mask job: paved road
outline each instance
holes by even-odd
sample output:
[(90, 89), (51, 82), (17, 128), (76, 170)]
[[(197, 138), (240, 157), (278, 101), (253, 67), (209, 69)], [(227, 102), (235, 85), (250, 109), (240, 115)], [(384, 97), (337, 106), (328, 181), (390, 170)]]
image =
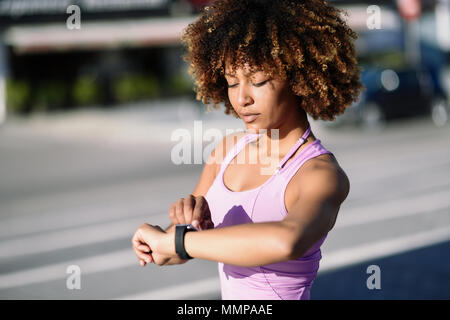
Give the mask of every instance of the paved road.
[[(181, 105), (162, 115), (158, 110), (149, 111), (141, 106), (106, 113), (100, 110), (40, 117), (27, 121), (11, 118), (0, 131), (0, 299), (216, 299), (220, 297), (216, 263), (196, 260), (181, 266), (160, 267), (153, 265), (141, 269), (131, 249), (130, 238), (134, 230), (144, 221), (164, 226), (168, 224), (167, 211), (171, 202), (192, 192), (202, 168), (202, 164), (176, 165), (171, 162), (171, 151), (176, 142), (170, 140), (172, 132), (183, 128), (192, 133), (193, 140), (206, 145), (199, 135), (195, 135), (194, 120), (204, 120), (202, 130), (217, 127), (224, 133), (227, 128), (242, 128), (239, 121), (224, 117), (219, 113), (204, 115), (188, 105)], [(390, 123), (384, 132), (365, 132), (355, 128), (330, 129), (317, 122), (312, 122), (313, 131), (326, 147), (334, 152), (351, 181), (351, 194), (341, 208), (338, 220), (323, 246), (321, 268), (312, 290), (312, 299), (444, 299), (450, 299), (450, 126), (436, 129), (427, 118)], [(81, 274), (81, 290), (67, 290), (67, 268), (72, 265), (80, 266)], [(369, 276), (366, 269), (371, 265), (379, 266), (382, 289), (369, 290), (366, 283)]]

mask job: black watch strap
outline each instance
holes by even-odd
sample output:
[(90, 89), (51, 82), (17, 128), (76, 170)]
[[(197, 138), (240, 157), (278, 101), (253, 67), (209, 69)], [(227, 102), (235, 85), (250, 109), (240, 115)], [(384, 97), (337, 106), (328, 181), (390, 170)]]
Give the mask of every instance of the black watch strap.
[(197, 231), (197, 229), (191, 225), (189, 224), (178, 224), (180, 225), (176, 225), (175, 234), (175, 246), (176, 252), (181, 259), (192, 259), (192, 257), (188, 255), (187, 251), (186, 253), (184, 242), (185, 234), (190, 231)]

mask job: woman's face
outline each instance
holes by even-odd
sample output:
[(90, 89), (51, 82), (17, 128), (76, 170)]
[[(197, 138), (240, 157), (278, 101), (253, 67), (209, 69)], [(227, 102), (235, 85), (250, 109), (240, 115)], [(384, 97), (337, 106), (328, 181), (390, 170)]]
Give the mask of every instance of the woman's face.
[(228, 87), (228, 97), (235, 111), (245, 123), (248, 131), (258, 133), (259, 129), (271, 129), (280, 128), (287, 121), (298, 121), (299, 117), (299, 97), (293, 94), (289, 87), (288, 82), (280, 78), (271, 78), (262, 71), (251, 73), (249, 66), (240, 67), (232, 71), (226, 64), (225, 77)]

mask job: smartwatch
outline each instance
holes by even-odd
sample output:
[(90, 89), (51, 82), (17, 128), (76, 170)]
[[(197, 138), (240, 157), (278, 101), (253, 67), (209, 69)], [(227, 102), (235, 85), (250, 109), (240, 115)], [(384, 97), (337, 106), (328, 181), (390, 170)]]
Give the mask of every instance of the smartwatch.
[(175, 230), (175, 248), (176, 252), (181, 259), (191, 259), (194, 257), (189, 256), (185, 249), (184, 241), (185, 235), (188, 232), (193, 231), (197, 231), (199, 230), (190, 224), (177, 224)]

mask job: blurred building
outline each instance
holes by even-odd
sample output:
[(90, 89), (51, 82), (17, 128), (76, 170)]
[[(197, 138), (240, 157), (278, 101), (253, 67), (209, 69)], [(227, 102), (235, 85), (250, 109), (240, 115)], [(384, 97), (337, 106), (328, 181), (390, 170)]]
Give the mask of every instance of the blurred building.
[[(86, 105), (101, 105), (109, 107), (122, 102), (168, 96), (192, 94), (192, 84), (186, 71), (187, 67), (181, 58), (183, 51), (179, 41), (182, 30), (195, 19), (199, 11), (211, 1), (204, 0), (0, 0), (0, 124), (5, 117), (7, 103), (9, 110), (26, 114), (38, 109), (47, 110), (62, 108), (74, 108)], [(404, 50), (402, 20), (393, 1), (335, 1), (330, 2), (345, 9), (349, 14), (348, 24), (361, 35), (356, 48), (362, 55), (389, 47), (395, 50)], [(422, 37), (433, 46), (445, 51), (448, 62), (450, 19), (450, 0), (423, 0), (421, 20), (424, 24)], [(381, 8), (381, 30), (370, 30), (367, 25), (368, 7), (375, 3)]]
[[(11, 110), (23, 113), (30, 113), (35, 109), (48, 110), (75, 107), (82, 105), (97, 105), (110, 106), (120, 102), (151, 98), (158, 95), (185, 94), (192, 91), (181, 57), (180, 37), (182, 29), (194, 20), (195, 15), (201, 8), (203, 1), (141, 0), (0, 0), (0, 66), (3, 92), (8, 91), (7, 105)], [(5, 93), (0, 108), (5, 109)]]

